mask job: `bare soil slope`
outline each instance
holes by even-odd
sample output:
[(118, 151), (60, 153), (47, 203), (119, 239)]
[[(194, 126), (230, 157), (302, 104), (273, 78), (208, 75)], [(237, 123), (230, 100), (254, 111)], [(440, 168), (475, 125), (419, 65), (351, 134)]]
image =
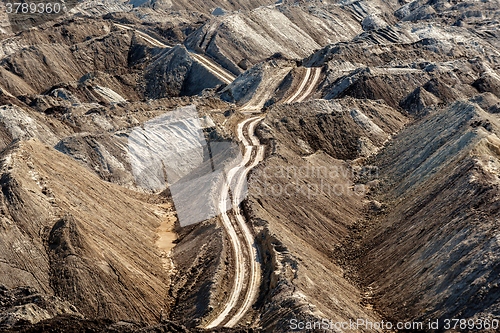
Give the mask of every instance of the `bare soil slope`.
[(365, 251), (359, 258), (362, 274), (373, 293), (373, 300), (378, 309), (394, 320), (452, 318), (456, 317), (476, 319), (498, 313), (498, 294), (499, 245), (497, 237), (498, 219), (498, 209), (499, 125), (498, 117), (491, 115), (473, 104), (458, 102), (446, 109), (438, 112), (403, 131), (375, 160), (383, 177), (383, 184), (376, 198), (386, 204), (387, 210), (369, 223), (372, 227), (364, 242)]
[(261, 324), (266, 330), (286, 332), (290, 325), (288, 321), (293, 318), (329, 318), (335, 321), (362, 318), (377, 320), (378, 315), (364, 305), (361, 291), (346, 277), (347, 273), (340, 263), (345, 260), (337, 251), (344, 239), (350, 235), (349, 230), (362, 220), (366, 202), (363, 197), (370, 185), (365, 185), (373, 170), (359, 162), (350, 162), (364, 154), (373, 154), (392, 133), (402, 128), (406, 121), (405, 117), (393, 109), (382, 103), (346, 99), (337, 101), (314, 100), (309, 102), (272, 106), (259, 130), (259, 134), (268, 147), (269, 156), (252, 174), (249, 181), (249, 198), (245, 208), (258, 234), (257, 238), (263, 249), (265, 269), (263, 285), (267, 295), (260, 301), (265, 303), (262, 310)]
[(156, 229), (160, 224), (162, 214), (159, 207), (147, 203), (147, 196), (140, 196), (109, 183), (104, 182), (72, 159), (36, 141), (31, 140), (12, 144), (2, 155), (2, 210), (1, 229), (2, 235), (0, 264), (2, 268), (1, 283), (11, 288), (27, 285), (32, 286), (43, 294), (59, 296), (73, 304), (85, 316), (153, 322), (159, 320), (161, 309), (167, 307), (168, 277), (163, 268), (159, 253), (155, 248)]

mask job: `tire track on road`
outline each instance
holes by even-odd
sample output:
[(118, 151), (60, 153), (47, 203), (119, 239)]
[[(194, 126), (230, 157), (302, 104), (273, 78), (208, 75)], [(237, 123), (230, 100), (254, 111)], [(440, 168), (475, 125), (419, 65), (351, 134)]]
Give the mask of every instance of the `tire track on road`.
[(198, 53), (190, 52), (191, 55), (195, 60), (220, 79), (226, 84), (230, 84), (234, 81), (236, 77), (231, 73), (225, 70), (217, 64), (210, 59)]
[(272, 75), (264, 78), (265, 85), (259, 85), (251, 99), (242, 107), (242, 111), (260, 112), (264, 106), (266, 102), (273, 94), (275, 90), (279, 85), (280, 83), (290, 71), (292, 67), (287, 67), (283, 68), (277, 68)]
[[(237, 135), (244, 147), (244, 156), (241, 162), (228, 172), (219, 201), (219, 207), (223, 224), (226, 229), (231, 245), (234, 249), (235, 265), (235, 275), (232, 289), (230, 295), (221, 312), (204, 327), (208, 329), (223, 325), (227, 327), (234, 327), (246, 314), (256, 299), (259, 291), (261, 270), (260, 271), (259, 255), (253, 234), (248, 225), (240, 209), (240, 204), (246, 194), (244, 190), (245, 181), (248, 174), (264, 157), (264, 146), (260, 145), (259, 140), (253, 133), (257, 124), (261, 121), (262, 117), (258, 116), (249, 118), (241, 122), (237, 128)], [(231, 210), (227, 206), (230, 188), (234, 191), (231, 203)], [(246, 138), (244, 128), (248, 124), (247, 134), (250, 140)], [(229, 213), (232, 209), (232, 221)], [(255, 149), (257, 154), (252, 154)], [(230, 316), (231, 312), (235, 314)], [(241, 239), (238, 234), (242, 235)]]
[(113, 24), (119, 28), (125, 30), (131, 30), (137, 33), (139, 36), (152, 45), (156, 47), (165, 48), (172, 48), (172, 46), (167, 45), (158, 40), (151, 36), (141, 31), (128, 26), (116, 23)]
[(304, 101), (308, 97), (309, 97), (318, 83), (321, 77), (321, 68), (317, 67), (306, 67), (306, 73), (302, 79), (302, 80), (296, 91), (288, 98), (282, 104), (290, 104), (296, 102), (300, 102)]
[(307, 86), (307, 90), (295, 101), (297, 102), (301, 102), (311, 95), (311, 94), (318, 83), (321, 76), (321, 68), (313, 68), (314, 74), (314, 75), (311, 79), (311, 81), (305, 86)]
[(303, 79), (301, 83), (295, 93), (284, 101), (285, 104), (291, 103), (292, 102), (298, 97), (305, 87), (309, 78), (311, 74), (311, 68), (306, 68), (306, 74)]

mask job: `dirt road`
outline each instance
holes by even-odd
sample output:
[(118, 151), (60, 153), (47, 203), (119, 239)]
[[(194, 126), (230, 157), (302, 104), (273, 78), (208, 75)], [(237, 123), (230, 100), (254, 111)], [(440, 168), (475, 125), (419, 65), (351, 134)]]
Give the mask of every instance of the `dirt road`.
[(172, 46), (167, 45), (158, 40), (143, 32), (128, 26), (120, 24), (114, 23), (118, 28), (125, 30), (132, 30), (136, 32), (140, 37), (155, 47), (166, 48), (172, 48)]
[[(244, 148), (243, 160), (229, 172), (220, 197), (219, 206), (224, 227), (227, 231), (231, 245), (234, 250), (235, 268), (233, 287), (227, 301), (221, 308), (220, 312), (205, 327), (210, 329), (218, 326), (233, 327), (238, 324), (249, 310), (257, 297), (260, 283), (261, 269), (259, 262), (258, 248), (255, 243), (254, 236), (243, 215), (239, 205), (244, 199), (245, 192), (244, 185), (248, 174), (264, 157), (264, 148), (254, 134), (255, 128), (262, 119), (262, 116), (256, 116), (245, 119), (237, 126), (237, 136)], [(297, 88), (284, 103), (300, 102), (309, 97), (321, 78), (321, 68), (306, 68), (305, 74)], [(244, 111), (260, 109), (267, 98), (267, 89), (262, 89), (240, 110)], [(234, 190), (232, 194), (231, 207), (227, 207), (230, 196), (230, 189)], [(286, 75), (285, 70), (282, 75)]]
[(284, 67), (282, 68), (276, 67), (271, 75), (268, 74), (263, 77), (262, 82), (259, 86), (250, 100), (246, 104), (242, 106), (241, 110), (244, 112), (259, 112), (263, 109), (265, 104), (267, 100), (272, 97), (273, 93), (282, 81), (292, 68), (290, 67)]
[(286, 104), (297, 102), (301, 102), (307, 98), (312, 92), (318, 83), (321, 76), (321, 68), (317, 67), (313, 68), (307, 66), (305, 75), (304, 75), (300, 84), (297, 88), (295, 92), (290, 95), (291, 96), (285, 99), (283, 103)]
[(208, 57), (198, 53), (190, 52), (191, 56), (198, 62), (224, 82), (224, 83), (229, 84), (234, 81), (236, 77), (231, 73), (223, 68), (214, 61), (209, 58)]
[[(238, 139), (243, 143), (244, 153), (242, 161), (228, 172), (219, 201), (219, 207), (224, 227), (227, 232), (231, 245), (234, 250), (235, 266), (234, 282), (228, 299), (217, 316), (204, 326), (208, 328), (213, 328), (218, 326), (233, 327), (243, 318), (257, 297), (260, 283), (260, 266), (254, 236), (241, 212), (240, 204), (245, 194), (245, 183), (248, 172), (258, 164), (264, 158), (264, 146), (259, 145), (259, 140), (254, 134), (255, 127), (263, 119), (260, 115), (245, 120), (238, 125), (237, 132)], [(233, 190), (232, 194), (231, 206), (227, 207), (229, 200), (231, 188)]]

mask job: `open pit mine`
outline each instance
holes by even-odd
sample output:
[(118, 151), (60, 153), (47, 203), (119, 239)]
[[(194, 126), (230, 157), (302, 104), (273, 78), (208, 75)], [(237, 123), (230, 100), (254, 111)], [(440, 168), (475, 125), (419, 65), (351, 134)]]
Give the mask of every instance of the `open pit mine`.
[(500, 0), (1, 0), (0, 15), (0, 332), (41, 333), (94, 332), (122, 333), (195, 332), (500, 332)]

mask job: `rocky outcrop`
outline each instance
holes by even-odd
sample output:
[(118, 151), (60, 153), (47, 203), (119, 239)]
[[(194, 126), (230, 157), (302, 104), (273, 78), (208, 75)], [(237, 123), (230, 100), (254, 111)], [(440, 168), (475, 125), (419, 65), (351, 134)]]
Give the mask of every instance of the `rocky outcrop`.
[(337, 41), (344, 41), (352, 37), (359, 32), (360, 28), (356, 21), (339, 8), (334, 8), (330, 11), (320, 6), (312, 8), (308, 10), (300, 6), (284, 5), (276, 7), (262, 7), (248, 12), (235, 14), (213, 19), (188, 37), (185, 43), (188, 48), (205, 52), (215, 59), (226, 68), (234, 73), (242, 72), (238, 65), (244, 58), (253, 65), (266, 58), (278, 53), (289, 59), (299, 59), (304, 57), (324, 45)]
[(440, 99), (422, 87), (418, 87), (403, 100), (400, 102), (400, 106), (409, 113), (418, 117), (425, 115), (429, 112), (429, 107), (443, 103)]
[(212, 13), (217, 8), (229, 11), (250, 10), (261, 6), (272, 5), (276, 2), (272, 0), (258, 0), (254, 1), (250, 0), (244, 0), (236, 2), (225, 0), (211, 0), (199, 2), (196, 2), (184, 0), (179, 1), (163, 0), (153, 0), (150, 5), (154, 8), (158, 8), (175, 11), (183, 10), (196, 11), (207, 14)]
[(127, 156), (128, 152), (127, 143), (126, 139), (106, 134), (95, 136), (89, 133), (79, 133), (72, 136), (69, 136), (63, 139), (55, 145), (55, 149), (86, 165), (91, 170), (98, 174), (101, 179), (122, 185), (133, 186), (135, 182)]
[(5, 329), (15, 326), (20, 326), (24, 324), (36, 324), (42, 321), (48, 320), (58, 316), (64, 315), (73, 316), (82, 320), (83, 317), (72, 304), (54, 296), (49, 296), (38, 293), (35, 289), (28, 287), (20, 287), (13, 289), (7, 288), (1, 284), (0, 289), (0, 328)]
[(273, 107), (269, 112), (270, 123), (276, 130), (272, 132), (272, 136), (278, 144), (286, 142), (295, 153), (306, 156), (314, 153), (320, 150), (325, 152), (334, 158), (342, 160), (353, 160), (359, 157), (357, 148), (359, 139), (363, 137), (369, 138), (375, 145), (381, 147), (392, 134), (399, 131), (406, 122), (405, 117), (395, 110), (383, 103), (369, 102), (352, 99), (346, 99), (335, 101), (314, 100), (296, 105), (281, 105)]

